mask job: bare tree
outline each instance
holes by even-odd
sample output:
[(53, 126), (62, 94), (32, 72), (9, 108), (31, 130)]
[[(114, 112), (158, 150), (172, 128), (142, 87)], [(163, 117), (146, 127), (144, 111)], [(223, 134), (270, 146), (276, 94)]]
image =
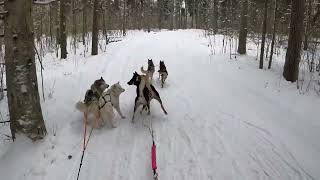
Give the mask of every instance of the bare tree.
[(82, 26), (83, 24), (82, 33), (82, 37), (83, 45), (87, 44), (86, 43), (86, 39), (87, 27), (87, 0), (82, 0), (82, 16), (83, 20), (82, 24), (83, 22)]
[(246, 54), (246, 48), (247, 30), (247, 22), (248, 4), (248, 0), (243, 0), (242, 3), (242, 7), (240, 21), (240, 27), (238, 47), (238, 53), (241, 54)]
[(99, 26), (98, 16), (99, 12), (99, 0), (94, 0), (93, 18), (92, 29), (92, 50), (91, 55), (97, 55), (98, 53), (98, 42)]
[(214, 29), (215, 33), (216, 33), (219, 27), (218, 26), (218, 18), (219, 14), (218, 9), (218, 0), (214, 0), (214, 13), (213, 20), (214, 18), (213, 23), (214, 21), (213, 25), (214, 23)]
[(126, 7), (127, 5), (126, 0), (124, 0), (123, 3), (123, 13), (122, 28), (122, 33), (124, 37), (126, 34), (127, 19), (126, 11)]
[(285, 62), (283, 74), (284, 78), (288, 81), (295, 82), (298, 78), (300, 57), (301, 47), (302, 38), (303, 34), (303, 26), (304, 16), (305, 4), (305, 0), (295, 0), (293, 1), (292, 2), (291, 17), (290, 28), (288, 46)]
[(6, 18), (5, 33), (5, 57), (7, 93), (10, 118), (10, 127), (13, 139), (14, 139), (16, 133), (23, 133), (33, 140), (41, 139), (46, 135), (46, 129), (41, 110), (36, 71), (34, 42), (33, 29), (33, 21), (31, 17), (32, 1), (28, 0), (13, 0), (5, 2), (5, 8), (8, 13)]
[(271, 46), (271, 50), (269, 60), (268, 69), (271, 69), (272, 61), (274, 50), (275, 38), (276, 34), (277, 18), (278, 18), (277, 13), (277, 0), (275, 0), (274, 3), (274, 15), (273, 28), (272, 39)]
[(61, 55), (61, 59), (66, 59), (67, 57), (67, 40), (66, 23), (66, 1), (62, 1), (64, 0), (60, 1), (60, 45)]
[(161, 29), (162, 29), (162, 25), (163, 13), (163, 0), (158, 0), (157, 2), (159, 14), (158, 17), (158, 28)]
[(262, 36), (261, 49), (260, 58), (259, 69), (263, 69), (264, 52), (265, 44), (266, 35), (267, 25), (267, 14), (268, 4), (268, 0), (265, 0), (264, 7), (264, 16), (263, 23), (262, 32)]

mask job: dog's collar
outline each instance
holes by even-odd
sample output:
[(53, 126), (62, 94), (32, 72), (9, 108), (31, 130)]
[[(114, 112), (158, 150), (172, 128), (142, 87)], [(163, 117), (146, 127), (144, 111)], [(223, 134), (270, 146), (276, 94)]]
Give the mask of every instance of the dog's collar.
[[(110, 102), (111, 104), (112, 105), (113, 105), (111, 101), (111, 97), (110, 93), (108, 93), (100, 97), (104, 100), (104, 104), (101, 106), (99, 106), (99, 110), (101, 110), (106, 104)], [(109, 96), (109, 99), (107, 100), (106, 101), (106, 96)]]

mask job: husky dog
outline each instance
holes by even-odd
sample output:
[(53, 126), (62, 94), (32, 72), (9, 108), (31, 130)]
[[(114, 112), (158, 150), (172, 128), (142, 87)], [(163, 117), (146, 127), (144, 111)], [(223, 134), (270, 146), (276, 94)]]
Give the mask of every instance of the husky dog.
[(153, 62), (152, 59), (148, 59), (148, 69), (146, 70), (143, 69), (143, 65), (141, 68), (141, 72), (148, 75), (151, 81), (152, 81), (154, 72), (155, 72), (155, 67)]
[(152, 99), (156, 99), (159, 102), (164, 113), (167, 114), (167, 112), (164, 107), (162, 103), (162, 101), (159, 94), (154, 87), (149, 81), (149, 79), (148, 75), (140, 75), (136, 72), (134, 72), (133, 75), (132, 79), (126, 84), (130, 85), (134, 85), (137, 86), (137, 87), (136, 91), (137, 95), (135, 99), (134, 111), (133, 113), (132, 122), (134, 122), (134, 119), (135, 113), (137, 109), (140, 105), (143, 105), (141, 112), (146, 108), (148, 109), (148, 114), (150, 114), (150, 102)]
[(100, 79), (94, 81), (94, 82), (91, 86), (91, 90), (96, 94), (100, 96), (101, 96), (102, 92), (110, 86), (104, 82), (106, 81), (101, 77)]
[(101, 77), (100, 79), (96, 80), (95, 81), (91, 86), (91, 89), (87, 90), (86, 93), (85, 97), (84, 102), (78, 101), (80, 102), (76, 103), (76, 109), (84, 113), (85, 119), (86, 120), (87, 120), (89, 114), (94, 114), (95, 118), (94, 126), (97, 128), (99, 125), (100, 127), (101, 123), (100, 121), (100, 125), (99, 124), (100, 117), (98, 101), (103, 91), (109, 87), (109, 85), (105, 83), (104, 79)]
[(160, 61), (160, 69), (158, 70), (159, 74), (159, 79), (161, 79), (161, 87), (163, 88), (165, 80), (167, 79), (168, 75), (168, 73), (166, 67), (164, 63), (164, 61)]
[(105, 121), (109, 121), (113, 128), (117, 127), (116, 126), (115, 122), (113, 120), (115, 115), (113, 109), (114, 108), (123, 119), (125, 118), (120, 109), (119, 98), (121, 94), (122, 93), (126, 90), (122, 88), (119, 82), (110, 87), (107, 91), (102, 93), (102, 95), (99, 99), (99, 104), (100, 114), (104, 124)]

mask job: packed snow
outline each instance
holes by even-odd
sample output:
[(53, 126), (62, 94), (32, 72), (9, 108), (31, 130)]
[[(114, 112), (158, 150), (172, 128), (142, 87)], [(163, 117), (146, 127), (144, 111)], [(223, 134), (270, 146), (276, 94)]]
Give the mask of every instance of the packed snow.
[[(157, 147), (157, 159), (159, 180), (206, 180), (245, 180), (313, 180), (320, 179), (320, 127), (319, 114), (320, 97), (314, 93), (300, 94), (295, 85), (287, 82), (281, 77), (283, 54), (275, 57), (273, 70), (259, 70), (254, 44), (249, 46), (248, 55), (229, 58), (229, 47), (225, 52), (222, 46), (223, 38), (222, 34), (210, 38), (214, 49), (210, 48), (210, 41), (201, 30), (179, 30), (147, 33), (139, 31), (131, 31), (122, 41), (109, 44), (104, 53), (101, 49), (99, 55), (84, 57), (81, 47), (74, 56), (69, 48), (69, 58), (65, 60), (57, 59), (54, 53), (46, 55), (44, 59), (44, 90), (45, 100), (41, 99), (43, 113), (48, 133), (45, 139), (35, 143), (20, 135), (14, 143), (5, 136), (10, 135), (9, 124), (0, 124), (0, 172), (2, 180), (67, 180), (76, 179), (82, 152), (83, 128), (83, 115), (75, 109), (76, 101), (83, 100), (86, 91), (94, 81), (102, 76), (110, 86), (119, 81), (126, 90), (120, 97), (120, 105), (126, 119), (116, 116), (118, 127), (114, 129), (106, 126), (100, 129), (94, 129), (85, 154), (79, 179), (86, 180), (94, 179), (127, 180), (149, 180), (153, 178), (150, 155), (152, 141), (148, 128), (151, 122), (155, 133), (155, 140)], [(168, 115), (164, 115), (158, 103), (153, 101), (151, 107), (151, 115), (137, 113), (135, 124), (131, 122), (136, 91), (134, 87), (126, 85), (135, 70), (140, 73), (140, 66), (147, 67), (147, 58), (153, 58), (157, 71), (160, 59), (165, 61), (169, 75), (164, 88), (160, 88), (160, 83), (155, 72), (153, 83), (160, 94)], [(2, 120), (8, 120), (7, 99), (0, 101)], [(232, 54), (236, 47), (232, 46)]]

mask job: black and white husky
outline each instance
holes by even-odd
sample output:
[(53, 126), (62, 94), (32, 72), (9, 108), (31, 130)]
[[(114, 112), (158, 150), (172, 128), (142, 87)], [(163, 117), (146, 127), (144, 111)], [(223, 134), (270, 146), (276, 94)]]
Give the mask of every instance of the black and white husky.
[(164, 63), (164, 61), (160, 61), (160, 69), (158, 70), (159, 74), (159, 78), (161, 81), (161, 87), (163, 88), (166, 78), (167, 80), (168, 74), (166, 67)]
[(132, 79), (126, 84), (130, 85), (134, 85), (138, 88), (136, 90), (137, 95), (135, 99), (134, 111), (133, 113), (132, 122), (134, 122), (135, 113), (137, 109), (140, 105), (144, 105), (141, 111), (142, 112), (146, 107), (148, 111), (148, 114), (150, 114), (150, 102), (152, 99), (156, 99), (159, 102), (164, 113), (167, 114), (167, 112), (164, 107), (162, 103), (162, 101), (159, 94), (152, 84), (149, 81), (149, 76), (147, 75), (140, 75), (136, 72), (134, 72), (133, 75)]
[(89, 90), (86, 91), (84, 102), (82, 102), (80, 101), (76, 103), (76, 109), (84, 113), (85, 119), (87, 119), (90, 114), (93, 114), (95, 117), (94, 125), (96, 128), (102, 123), (100, 119), (99, 106), (98, 101), (102, 94), (109, 86), (104, 80), (102, 77), (99, 79), (94, 81)]
[(154, 72), (155, 72), (155, 67), (153, 62), (152, 59), (148, 59), (148, 69), (146, 70), (143, 69), (143, 65), (141, 68), (141, 72), (148, 75), (151, 81), (152, 81)]

